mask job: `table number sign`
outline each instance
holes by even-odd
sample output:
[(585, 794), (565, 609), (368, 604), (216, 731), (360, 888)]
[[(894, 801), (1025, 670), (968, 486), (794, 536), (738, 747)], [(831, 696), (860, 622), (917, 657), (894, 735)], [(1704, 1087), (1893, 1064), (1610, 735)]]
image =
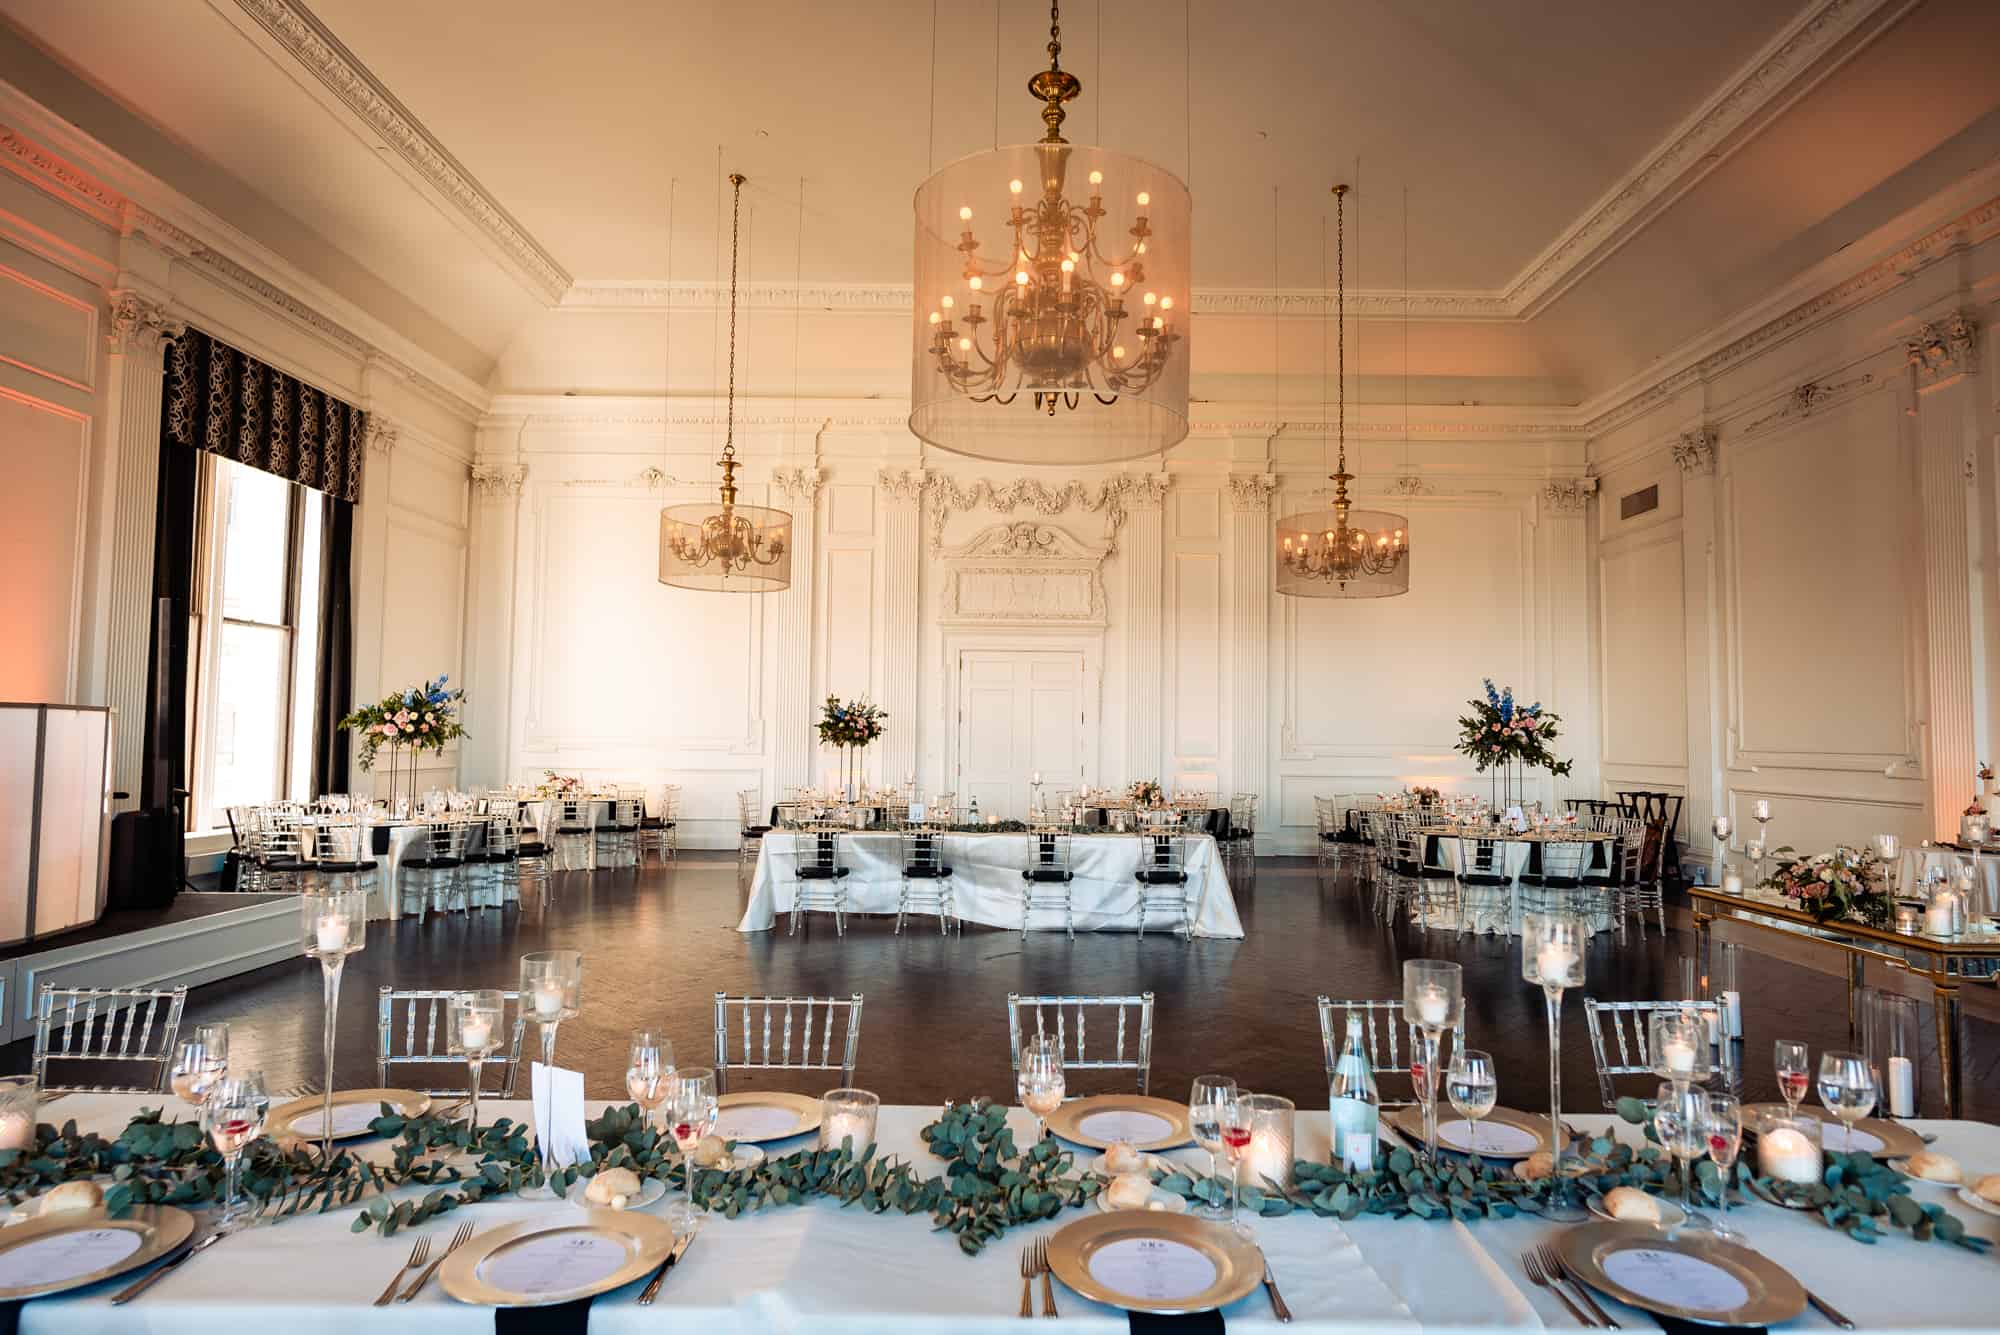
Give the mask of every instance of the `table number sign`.
[(583, 1076), (578, 1071), (549, 1066), (532, 1062), (531, 1084), (536, 1142), (546, 1168), (557, 1168), (590, 1161), (590, 1144), (585, 1128)]

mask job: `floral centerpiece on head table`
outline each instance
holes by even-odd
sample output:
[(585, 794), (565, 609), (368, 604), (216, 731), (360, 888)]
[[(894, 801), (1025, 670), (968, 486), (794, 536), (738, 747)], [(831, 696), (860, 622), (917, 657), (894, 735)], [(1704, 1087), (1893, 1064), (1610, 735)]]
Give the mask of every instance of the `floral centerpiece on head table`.
[(854, 755), (882, 736), (887, 713), (866, 698), (843, 702), (835, 695), (828, 695), (816, 731), (821, 744), (841, 747), (842, 763), (841, 785), (843, 794), (852, 799), (858, 779), (858, 758)]
[(449, 675), (441, 674), (437, 679), (390, 694), (374, 705), (360, 706), (338, 722), (338, 729), (358, 732), (362, 738), (358, 762), (364, 771), (372, 771), (381, 747), (390, 746), (392, 802), (395, 796), (397, 755), (404, 750), (410, 753), (414, 780), (415, 755), (426, 751), (441, 752), (446, 745), (467, 735), (458, 711), (465, 692), (448, 687)]
[(1162, 804), (1164, 796), (1162, 787), (1157, 780), (1141, 780), (1133, 783), (1129, 790), (1129, 796), (1137, 807), (1155, 807)]
[(540, 796), (558, 798), (573, 795), (582, 789), (582, 781), (580, 776), (563, 774), (551, 769), (545, 769), (543, 781), (537, 786), (537, 791)]
[(1894, 898), (1880, 861), (1873, 851), (1838, 846), (1829, 852), (1805, 858), (1788, 846), (1773, 850), (1779, 865), (1761, 885), (1794, 901), (1820, 922), (1848, 919), (1876, 926), (1886, 926), (1893, 915)]

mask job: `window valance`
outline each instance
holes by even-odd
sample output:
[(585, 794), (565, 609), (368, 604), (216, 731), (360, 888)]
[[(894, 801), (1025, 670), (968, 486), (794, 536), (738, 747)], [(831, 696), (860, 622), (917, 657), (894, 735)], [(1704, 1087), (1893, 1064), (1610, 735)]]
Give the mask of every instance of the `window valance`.
[(167, 346), (163, 419), (166, 435), (177, 443), (218, 454), (352, 503), (359, 500), (364, 453), (364, 412), (191, 327)]

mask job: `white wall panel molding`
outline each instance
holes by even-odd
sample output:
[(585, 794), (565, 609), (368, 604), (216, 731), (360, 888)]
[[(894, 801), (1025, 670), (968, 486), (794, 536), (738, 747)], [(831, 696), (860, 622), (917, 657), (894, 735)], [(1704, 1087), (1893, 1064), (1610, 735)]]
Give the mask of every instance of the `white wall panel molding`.
[(1171, 651), (1164, 638), (1164, 561), (1163, 502), (1173, 479), (1166, 471), (1146, 474), (1123, 474), (1106, 485), (1106, 494), (1122, 493), (1125, 510), (1125, 543), (1121, 556), (1124, 591), (1124, 644), (1128, 666), (1124, 689), (1126, 729), (1124, 781), (1158, 778), (1166, 772), (1163, 674), (1153, 669)]
[[(922, 509), (929, 477), (923, 469), (884, 469), (876, 474), (883, 516), (880, 549), (882, 568), (882, 612), (881, 705), (896, 722), (885, 731), (876, 761), (876, 781), (899, 784), (906, 775), (917, 771), (924, 730), (919, 675), (921, 614), (923, 609), (922, 568)], [(963, 586), (954, 578), (954, 590)]]
[(966, 625), (1023, 626), (1047, 623), (1095, 626), (1108, 624), (1102, 568), (1108, 550), (1088, 545), (1063, 528), (1034, 521), (1009, 521), (986, 528), (964, 545), (938, 553), (942, 575), (938, 621), (941, 626)]
[(1277, 826), (1279, 812), (1272, 808), (1270, 783), (1271, 607), (1274, 572), (1272, 498), (1279, 480), (1271, 473), (1229, 474), (1228, 485), (1230, 498), (1228, 615), (1230, 740), (1229, 745), (1229, 790), (1256, 794), (1265, 805), (1259, 824), (1265, 828)]
[(810, 784), (816, 742), (812, 730), (818, 712), (813, 680), (815, 607), (820, 583), (818, 577), (819, 500), (825, 479), (821, 469), (809, 466), (795, 466), (773, 471), (773, 486), (793, 517), (792, 581), (784, 591), (760, 599), (772, 639), (772, 681), (769, 705), (772, 721), (772, 797)]

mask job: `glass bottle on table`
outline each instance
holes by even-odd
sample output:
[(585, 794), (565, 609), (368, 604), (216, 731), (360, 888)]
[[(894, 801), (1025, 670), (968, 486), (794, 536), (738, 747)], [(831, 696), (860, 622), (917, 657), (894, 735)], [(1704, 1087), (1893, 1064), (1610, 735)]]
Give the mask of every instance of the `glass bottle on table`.
[(1795, 1120), (1798, 1115), (1798, 1108), (1811, 1087), (1812, 1079), (1808, 1045), (1802, 1041), (1779, 1039), (1774, 1043), (1774, 1066), (1779, 1093), (1787, 1106), (1787, 1120)]
[(1446, 1090), (1451, 1105), (1468, 1124), (1471, 1153), (1479, 1154), (1478, 1123), (1492, 1111), (1497, 1101), (1497, 1071), (1492, 1056), (1484, 1051), (1467, 1049), (1455, 1053), (1446, 1074)]
[[(1222, 1124), (1225, 1108), (1238, 1094), (1234, 1079), (1218, 1075), (1204, 1075), (1194, 1078), (1189, 1101), (1191, 1133), (1197, 1145), (1209, 1154), (1211, 1180), (1219, 1177), (1220, 1158), (1227, 1151), (1222, 1140)], [(1199, 1217), (1219, 1221), (1228, 1217), (1228, 1208), (1220, 1203), (1204, 1200), (1196, 1205), (1193, 1212)]]
[(261, 1072), (251, 1072), (238, 1076), (225, 1076), (213, 1085), (202, 1104), (201, 1127), (225, 1162), (225, 1185), (221, 1212), (216, 1219), (215, 1232), (232, 1233), (254, 1222), (256, 1213), (241, 1196), (241, 1164), (243, 1153), (263, 1132), (270, 1102)]
[(1060, 1040), (1054, 1035), (1039, 1034), (1023, 1042), (1017, 1077), (1017, 1090), (1022, 1106), (1036, 1118), (1035, 1143), (1045, 1136), (1045, 1119), (1060, 1107), (1065, 1091), (1065, 1081)]
[(1351, 1010), (1347, 1013), (1343, 1044), (1329, 1088), (1329, 1104), (1334, 1162), (1349, 1173), (1371, 1171), (1375, 1166), (1379, 1136), (1380, 1098), (1367, 1050), (1360, 1012)]
[(1863, 1054), (1851, 1052), (1829, 1052), (1822, 1055), (1819, 1069), (1818, 1086), (1822, 1104), (1842, 1123), (1844, 1134), (1840, 1149), (1844, 1152), (1853, 1152), (1853, 1125), (1872, 1111), (1877, 1099), (1877, 1082), (1872, 1066)]

